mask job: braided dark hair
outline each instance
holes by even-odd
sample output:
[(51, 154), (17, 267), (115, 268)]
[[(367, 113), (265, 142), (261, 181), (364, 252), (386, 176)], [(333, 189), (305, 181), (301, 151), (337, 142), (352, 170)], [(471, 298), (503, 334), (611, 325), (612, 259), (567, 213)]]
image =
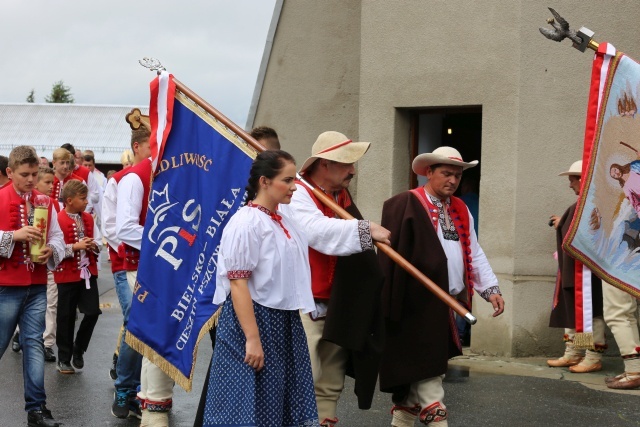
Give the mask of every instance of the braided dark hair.
[(248, 182), (246, 187), (247, 195), (247, 200), (254, 200), (260, 187), (259, 181), (262, 176), (271, 179), (278, 175), (288, 161), (295, 164), (295, 160), (291, 154), (282, 150), (267, 150), (259, 153), (252, 165)]

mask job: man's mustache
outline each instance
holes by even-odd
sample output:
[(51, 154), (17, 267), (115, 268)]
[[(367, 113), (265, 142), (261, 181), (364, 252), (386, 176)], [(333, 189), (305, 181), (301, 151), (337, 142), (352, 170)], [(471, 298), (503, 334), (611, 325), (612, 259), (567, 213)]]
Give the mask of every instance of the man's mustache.
[(350, 174), (344, 179), (346, 180), (350, 180), (355, 176), (354, 174)]

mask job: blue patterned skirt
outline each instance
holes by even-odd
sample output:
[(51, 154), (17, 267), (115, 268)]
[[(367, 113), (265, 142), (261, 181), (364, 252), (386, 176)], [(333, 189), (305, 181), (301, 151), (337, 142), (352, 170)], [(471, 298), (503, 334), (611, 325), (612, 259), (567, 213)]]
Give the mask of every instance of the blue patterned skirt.
[(273, 309), (253, 303), (254, 310), (265, 358), (264, 368), (258, 372), (244, 363), (246, 339), (238, 321), (230, 296), (223, 306), (216, 333), (216, 341), (209, 380), (203, 427), (314, 427), (319, 425), (308, 347), (299, 312)]

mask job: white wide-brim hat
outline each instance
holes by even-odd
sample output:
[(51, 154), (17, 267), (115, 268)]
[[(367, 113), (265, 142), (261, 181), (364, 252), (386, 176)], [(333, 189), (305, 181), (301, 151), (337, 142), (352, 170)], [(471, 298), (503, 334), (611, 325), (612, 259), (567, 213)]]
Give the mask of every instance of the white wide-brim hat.
[(575, 162), (570, 166), (569, 170), (558, 174), (558, 176), (581, 176), (582, 172), (582, 164), (583, 164), (582, 160), (580, 160)]
[(436, 149), (431, 153), (426, 153), (418, 155), (412, 162), (412, 168), (415, 173), (422, 176), (426, 176), (426, 172), (429, 167), (436, 164), (445, 164), (457, 166), (461, 166), (463, 170), (474, 167), (478, 164), (478, 159), (470, 162), (464, 162), (459, 151), (454, 148), (446, 146), (443, 146)]
[(302, 174), (310, 165), (320, 158), (348, 164), (357, 162), (367, 151), (370, 146), (370, 142), (354, 142), (341, 133), (333, 131), (328, 131), (319, 135), (312, 147), (312, 155), (303, 164), (300, 170)]

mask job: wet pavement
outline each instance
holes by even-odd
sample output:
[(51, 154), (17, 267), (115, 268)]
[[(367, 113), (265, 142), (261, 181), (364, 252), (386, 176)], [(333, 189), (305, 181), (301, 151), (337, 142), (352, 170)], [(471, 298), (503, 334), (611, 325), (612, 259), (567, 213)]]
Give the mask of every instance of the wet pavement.
[[(640, 390), (619, 392), (610, 392), (604, 385), (603, 376), (620, 373), (622, 365), (618, 357), (605, 357), (603, 372), (588, 374), (573, 374), (565, 369), (554, 369), (546, 367), (544, 358), (504, 359), (484, 357), (467, 353), (467, 355), (452, 361), (445, 382), (445, 399), (450, 415), (449, 426), (556, 426), (579, 425), (606, 426), (640, 426)], [(111, 416), (110, 409), (113, 397), (113, 383), (108, 374), (122, 316), (116, 297), (108, 264), (104, 264), (99, 283), (103, 313), (98, 321), (90, 347), (85, 355), (85, 368), (74, 375), (60, 375), (55, 368), (55, 363), (45, 363), (48, 405), (56, 419), (66, 427), (101, 426), (138, 426), (137, 419), (121, 420)], [(9, 347), (0, 361), (0, 427), (27, 426), (24, 408), (21, 354), (13, 353)], [(371, 410), (359, 411), (353, 391), (353, 382), (348, 380), (338, 408), (339, 425), (343, 427), (390, 426), (390, 395), (376, 392)], [(179, 387), (175, 388), (174, 407), (170, 416), (171, 426), (192, 426), (211, 354), (210, 340), (207, 336), (200, 344), (192, 393), (187, 393)]]

